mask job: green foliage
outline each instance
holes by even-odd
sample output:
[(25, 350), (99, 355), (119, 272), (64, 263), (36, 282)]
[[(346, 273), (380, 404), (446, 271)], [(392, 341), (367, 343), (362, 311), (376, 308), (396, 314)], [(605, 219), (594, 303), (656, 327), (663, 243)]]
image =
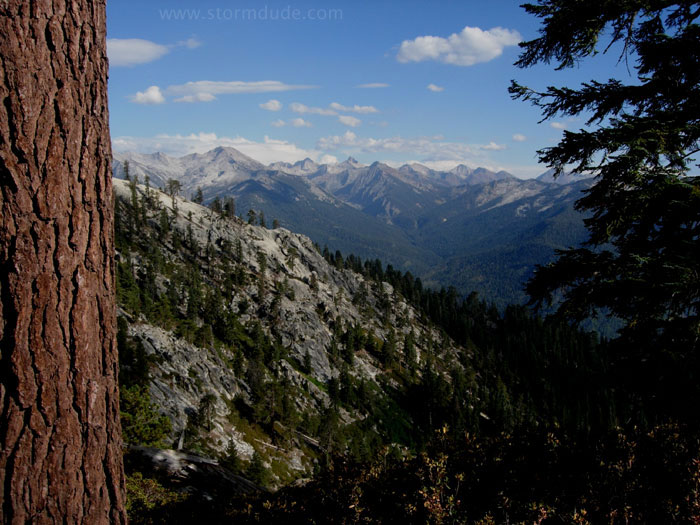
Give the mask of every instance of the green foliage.
[(196, 203), (197, 204), (202, 204), (203, 200), (203, 193), (201, 187), (198, 187), (193, 197), (192, 198), (192, 202)]
[(186, 500), (186, 496), (164, 487), (156, 479), (146, 478), (139, 472), (134, 472), (126, 476), (126, 509), (131, 525), (154, 525), (159, 523), (168, 522), (174, 517), (176, 506)]
[(172, 430), (171, 423), (168, 417), (158, 413), (157, 406), (151, 401), (147, 386), (134, 385), (130, 387), (121, 386), (120, 391), (120, 410), (123, 439), (127, 444), (149, 446), (164, 448), (168, 446), (166, 439)]
[(177, 180), (171, 178), (166, 181), (166, 193), (174, 198), (177, 194), (181, 191), (182, 187), (181, 183)]
[(700, 147), (700, 105), (700, 31), (698, 6), (687, 2), (567, 2), (563, 0), (541, 0), (524, 8), (543, 20), (539, 38), (524, 43), (518, 66), (524, 67), (555, 61), (560, 69), (570, 67), (598, 52), (599, 47), (617, 44), (633, 78), (628, 83), (612, 78), (606, 82), (590, 81), (576, 89), (552, 87), (540, 93), (513, 82), (510, 90), (514, 97), (527, 100), (541, 108), (544, 117), (585, 115), (592, 129), (566, 133), (558, 145), (539, 151), (540, 159), (559, 173), (571, 165), (577, 172), (596, 174), (596, 183), (577, 204), (577, 208), (592, 215), (585, 223), (591, 235), (586, 247), (561, 251), (556, 262), (539, 269), (527, 288), (534, 304), (557, 303), (559, 315), (579, 321), (603, 309), (625, 323), (615, 347), (618, 367), (643, 380), (626, 386), (634, 393), (629, 403), (642, 403), (644, 414), (629, 414), (639, 421), (665, 419), (667, 407), (680, 404), (680, 410), (674, 410), (675, 417), (698, 419), (686, 401), (700, 397), (696, 377), (700, 367), (698, 359), (700, 323), (699, 308), (700, 178), (688, 176)]
[(212, 419), (217, 398), (213, 393), (206, 393), (200, 400), (196, 414), (193, 421), (195, 427), (204, 429), (207, 431), (211, 431)]
[(228, 444), (226, 450), (223, 455), (219, 462), (222, 466), (228, 469), (232, 472), (236, 474), (242, 473), (242, 462), (239, 456), (235, 443), (231, 440)]
[(209, 206), (212, 211), (218, 214), (221, 214), (223, 210), (221, 200), (219, 197), (215, 197), (212, 201)]
[(135, 341), (128, 336), (128, 321), (121, 315), (117, 320), (118, 329), (117, 334), (117, 345), (119, 353), (119, 363), (120, 367), (119, 376), (120, 385), (128, 387), (136, 385), (142, 387), (147, 386), (149, 377), (149, 369), (151, 361), (145, 351), (142, 341)]
[(235, 203), (233, 197), (225, 197), (223, 207), (223, 212), (224, 216), (230, 219), (234, 219), (236, 210)]
[(426, 453), (397, 460), (386, 447), (363, 464), (337, 457), (309, 483), (302, 487), (293, 487), (249, 501), (253, 508), (242, 506), (230, 516), (243, 523), (260, 522), (348, 523), (353, 522), (398, 523), (456, 523), (465, 524), (512, 523), (692, 523), (700, 518), (700, 477), (698, 466), (700, 443), (685, 427), (666, 425), (648, 431), (612, 432), (594, 441), (575, 441), (559, 433), (539, 431), (515, 436), (504, 433), (490, 438), (456, 437), (445, 427), (436, 432)]
[[(543, 429), (562, 428), (577, 440), (588, 436), (592, 442), (619, 420), (619, 391), (612, 392), (606, 350), (593, 336), (561, 323), (545, 322), (519, 306), (499, 311), (473, 294), (463, 299), (455, 289), (431, 290), (410, 273), (351, 255), (323, 251), (335, 266), (362, 272), (367, 283), (352, 298), (369, 315), (379, 315), (388, 331), (385, 342), (362, 322), (330, 318), (322, 302), (316, 310), (333, 331), (328, 354), (341, 373), (325, 385), (313, 377), (309, 358), (289, 359), (273, 324), (275, 308), (292, 289), (288, 278), (276, 278), (263, 252), (256, 253), (257, 275), (247, 268), (240, 239), (229, 243), (211, 237), (203, 251), (192, 242), (195, 231), (184, 235), (179, 226), (162, 236), (161, 214), (148, 199), (137, 199), (141, 220), (145, 221), (138, 235), (128, 235), (126, 219), (130, 204), (120, 206), (118, 288), (121, 307), (132, 317), (141, 316), (220, 356), (248, 386), (250, 395), (231, 401), (231, 423), (249, 442), (270, 440), (281, 449), (299, 447), (301, 433), (318, 442), (305, 452), (332, 470), (336, 454), (377, 469), (372, 476), (408, 476), (397, 461), (403, 454), (428, 452), (420, 462), (407, 463), (412, 474), (420, 471), (423, 481), (414, 480), (405, 494), (384, 494), (385, 501), (401, 501), (391, 508), (408, 521), (449, 521), (465, 512), (460, 491), (464, 484), (453, 477), (452, 462), (431, 451), (430, 435), (447, 424), (453, 432), (443, 440), (468, 433), (487, 444), (505, 430), (522, 437)], [(123, 351), (124, 392), (125, 430), (132, 442), (158, 444), (157, 417), (144, 389), (135, 388), (148, 382), (148, 360), (142, 347), (127, 338), (125, 322), (121, 320), (117, 339)], [(213, 454), (208, 432), (213, 426), (213, 399), (206, 396), (192, 414), (185, 434), (189, 449)], [(256, 306), (240, 299), (239, 287), (252, 278), (261, 283), (264, 272), (271, 274), (265, 285), (274, 285), (271, 299)], [(358, 354), (376, 357), (383, 368), (374, 382), (358, 376), (351, 366)], [(414, 320), (392, 308), (399, 294), (416, 307), (422, 323), (434, 323), (431, 335), (415, 329)], [(354, 492), (347, 504), (351, 516), (365, 516), (366, 495), (375, 488), (352, 482)], [(312, 395), (311, 382), (330, 395), (332, 403), (320, 414), (304, 402)], [(287, 379), (279, 361), (286, 358), (307, 380), (297, 386)], [(262, 455), (245, 470), (263, 484), (270, 483), (271, 474), (262, 469)], [(438, 343), (447, 335), (464, 348), (451, 363), (445, 357), (454, 355)], [(220, 459), (237, 471), (244, 471), (233, 448)], [(490, 513), (502, 521), (496, 502), (476, 518)], [(243, 325), (234, 304), (254, 317)], [(191, 380), (201, 392), (202, 381), (193, 368)], [(289, 265), (298, 265), (298, 256), (289, 250)], [(341, 416), (347, 411), (356, 420), (348, 425)], [(375, 462), (386, 445), (381, 468)], [(389, 295), (383, 281), (392, 285), (395, 295)], [(340, 293), (334, 299), (346, 303)], [(538, 452), (531, 449), (533, 463)], [(478, 468), (473, 475), (485, 476)], [(523, 514), (527, 520), (536, 514)]]
[(253, 454), (248, 466), (245, 471), (246, 477), (259, 486), (265, 486), (269, 480), (269, 471), (265, 466), (261, 455), (256, 450)]

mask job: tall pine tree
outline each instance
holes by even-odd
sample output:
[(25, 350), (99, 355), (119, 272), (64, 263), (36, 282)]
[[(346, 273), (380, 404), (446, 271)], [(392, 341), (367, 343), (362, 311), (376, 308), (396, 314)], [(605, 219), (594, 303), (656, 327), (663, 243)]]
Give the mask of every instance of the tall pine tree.
[(632, 77), (628, 80), (589, 81), (577, 88), (549, 87), (541, 93), (513, 82), (510, 89), (513, 97), (530, 101), (541, 108), (544, 119), (560, 116), (586, 116), (588, 129), (566, 131), (558, 145), (539, 151), (540, 159), (560, 174), (566, 169), (595, 175), (595, 183), (577, 203), (577, 209), (588, 214), (589, 241), (582, 248), (562, 250), (554, 263), (538, 269), (527, 288), (534, 304), (557, 304), (559, 314), (577, 321), (605, 310), (624, 322), (618, 345), (626, 368), (625, 375), (641, 379), (635, 390), (650, 404), (657, 403), (657, 413), (697, 397), (698, 352), (700, 329), (698, 310), (700, 295), (700, 180), (693, 176), (700, 135), (700, 28), (697, 23), (700, 3), (639, 0), (585, 2), (564, 0), (543, 0), (523, 7), (542, 21), (539, 38), (521, 44), (523, 51), (517, 64), (521, 68), (555, 61), (558, 70), (574, 66), (595, 53), (621, 49), (620, 61)]

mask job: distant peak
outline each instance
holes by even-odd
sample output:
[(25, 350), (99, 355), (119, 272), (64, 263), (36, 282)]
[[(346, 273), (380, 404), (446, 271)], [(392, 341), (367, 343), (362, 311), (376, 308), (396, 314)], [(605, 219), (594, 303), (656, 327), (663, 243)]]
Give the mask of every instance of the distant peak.
[(316, 164), (311, 158), (307, 157), (302, 160), (296, 162), (295, 165), (304, 167), (309, 166), (315, 166)]
[(233, 155), (238, 156), (243, 154), (235, 148), (231, 147), (217, 146), (219, 147), (214, 148), (212, 151), (218, 155), (218, 154), (227, 153)]
[(460, 164), (448, 171), (451, 173), (455, 174), (459, 176), (465, 176), (470, 174), (475, 170), (473, 170), (464, 164)]
[(343, 165), (348, 165), (354, 167), (358, 167), (363, 165), (353, 157), (349, 156), (346, 160), (341, 163)]
[(230, 163), (233, 162), (255, 167), (262, 167), (262, 164), (233, 147), (227, 146), (219, 146), (201, 155), (201, 158), (212, 160), (217, 160), (221, 159), (226, 160)]

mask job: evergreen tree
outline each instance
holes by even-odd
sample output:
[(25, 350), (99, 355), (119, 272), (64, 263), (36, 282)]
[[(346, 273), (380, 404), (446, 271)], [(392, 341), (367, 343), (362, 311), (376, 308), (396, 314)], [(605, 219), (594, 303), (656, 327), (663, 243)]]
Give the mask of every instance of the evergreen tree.
[(0, 523), (127, 523), (119, 409), (115, 335), (112, 167), (107, 100), (106, 2), (102, 0), (53, 0), (49, 2), (0, 2), (0, 188), (0, 364), (0, 486)]
[(210, 431), (212, 427), (212, 420), (214, 413), (216, 401), (217, 399), (215, 395), (211, 393), (206, 393), (200, 400), (196, 416), (196, 422), (197, 426), (204, 428), (208, 431)]
[[(606, 53), (615, 43), (622, 49), (620, 58), (634, 78), (626, 83), (618, 79), (586, 82), (578, 88), (550, 87), (541, 93), (513, 82), (510, 89), (513, 97), (527, 100), (540, 107), (545, 118), (586, 115), (590, 130), (567, 131), (558, 145), (539, 151), (540, 159), (560, 174), (567, 168), (596, 175), (595, 184), (576, 205), (590, 217), (585, 221), (591, 236), (585, 247), (562, 251), (555, 262), (538, 270), (527, 288), (534, 304), (549, 304), (561, 298), (558, 313), (580, 321), (604, 308), (625, 323), (620, 341), (626, 353), (634, 355), (627, 365), (627, 373), (642, 380), (639, 390), (659, 390), (652, 395), (660, 410), (677, 405), (676, 401), (698, 399), (697, 381), (692, 378), (698, 372), (700, 279), (700, 178), (688, 176), (700, 147), (700, 33), (698, 5), (690, 2), (653, 2), (645, 0), (622, 2), (572, 2), (565, 0), (543, 0), (523, 7), (543, 21), (539, 38), (520, 44), (524, 48), (517, 65), (524, 67), (555, 61), (559, 70), (573, 66), (602, 49)], [(629, 371), (630, 362), (642, 368)], [(668, 378), (655, 389), (658, 378)]]
[(231, 219), (235, 217), (235, 211), (236, 211), (234, 198), (232, 197), (225, 198), (223, 208), (224, 214), (227, 218)]
[(203, 193), (201, 187), (198, 187), (192, 199), (193, 202), (198, 204), (202, 204), (203, 200)]
[(148, 387), (135, 385), (130, 387), (122, 386), (120, 392), (120, 416), (124, 440), (127, 444), (161, 447), (168, 446), (167, 438), (172, 429), (170, 420), (167, 416), (159, 414), (158, 408), (151, 400)]
[(223, 456), (220, 461), (220, 464), (231, 471), (236, 474), (240, 473), (242, 469), (241, 461), (234, 441), (230, 440), (228, 444), (225, 452)]
[(210, 209), (214, 212), (218, 214), (222, 214), (222, 206), (221, 201), (219, 197), (217, 197), (211, 202), (210, 207)]
[(267, 483), (269, 476), (268, 471), (263, 462), (262, 457), (256, 450), (252, 456), (251, 460), (246, 471), (246, 477), (258, 485), (263, 486)]
[(166, 183), (166, 192), (171, 198), (173, 211), (176, 216), (177, 214), (177, 205), (176, 198), (182, 188), (181, 184), (178, 180), (170, 178)]

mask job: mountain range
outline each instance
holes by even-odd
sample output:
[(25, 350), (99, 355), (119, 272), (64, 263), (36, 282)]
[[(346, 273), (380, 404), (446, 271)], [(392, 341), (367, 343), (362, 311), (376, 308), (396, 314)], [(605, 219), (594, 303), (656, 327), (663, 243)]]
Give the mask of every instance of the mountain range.
[(522, 287), (536, 265), (551, 261), (555, 249), (578, 245), (587, 238), (582, 217), (573, 207), (581, 192), (590, 186), (591, 180), (571, 173), (554, 179), (551, 169), (535, 179), (522, 180), (507, 172), (459, 165), (450, 170), (440, 171), (415, 163), (395, 168), (380, 162), (365, 165), (352, 158), (336, 164), (319, 164), (308, 158), (294, 163), (277, 162), (266, 166), (233, 148), (219, 147), (205, 153), (174, 157), (163, 154), (115, 153), (113, 171), (115, 178), (125, 178), (124, 163), (128, 161), (130, 175), (157, 187), (165, 187), (171, 178), (179, 181), (182, 193), (189, 197), (201, 188), (204, 203), (210, 203), (218, 198), (233, 197), (240, 216), (254, 209), (256, 220), (264, 217), (294, 231), (307, 235), (319, 245), (367, 259), (379, 259), (420, 277), (427, 286), (454, 286), (461, 294), (476, 291), (499, 306), (524, 300)]

